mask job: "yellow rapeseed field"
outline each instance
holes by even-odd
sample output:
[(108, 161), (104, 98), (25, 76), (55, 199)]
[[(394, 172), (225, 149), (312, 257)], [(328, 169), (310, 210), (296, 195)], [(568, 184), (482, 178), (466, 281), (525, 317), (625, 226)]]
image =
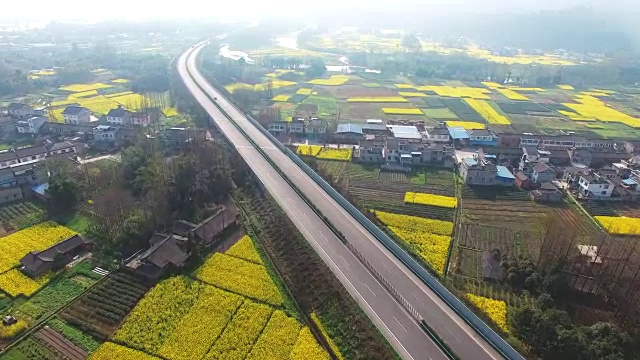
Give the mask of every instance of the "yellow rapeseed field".
[(507, 324), (507, 307), (504, 301), (487, 298), (468, 293), (467, 292), (466, 298), (479, 309), (487, 315), (500, 329), (506, 333), (509, 332)]
[(68, 101), (72, 101), (77, 98), (90, 97), (98, 94), (97, 90), (89, 90), (89, 91), (73, 93), (68, 96)]
[(0, 273), (5, 272), (18, 265), (21, 258), (31, 251), (41, 251), (63, 240), (68, 239), (77, 233), (63, 226), (58, 225), (54, 222), (48, 221), (11, 234), (0, 239)]
[(421, 92), (399, 92), (399, 96), (400, 95), (404, 97), (427, 97), (427, 95)]
[(280, 359), (288, 359), (299, 334), (300, 326), (296, 319), (288, 317), (282, 310), (276, 310), (271, 317), (269, 321), (246, 359), (249, 360)]
[(204, 285), (200, 282), (192, 280), (184, 276), (176, 276), (162, 281), (147, 293), (127, 317), (114, 336), (113, 339), (128, 345), (134, 348), (143, 349), (148, 352), (156, 354), (165, 339), (169, 337), (181, 320), (189, 311), (198, 297)]
[(482, 82), (483, 85), (489, 88), (496, 89), (502, 88), (505, 86), (503, 85), (498, 83), (492, 82)]
[(511, 100), (524, 100), (522, 101), (530, 100), (525, 96), (520, 94), (510, 89), (506, 88), (497, 88), (496, 91), (497, 91), (506, 97)]
[(285, 102), (289, 100), (290, 97), (291, 99), (291, 95), (287, 95), (281, 94), (282, 95), (277, 95), (272, 98), (273, 101), (281, 102)]
[(310, 88), (300, 88), (296, 93), (296, 94), (303, 95), (311, 95), (312, 93), (312, 89)]
[(346, 99), (348, 102), (357, 103), (393, 103), (408, 102), (408, 100), (404, 98), (399, 96), (395, 97), (371, 96), (373, 97), (355, 97)]
[(561, 84), (556, 86), (559, 87), (557, 88), (564, 90), (575, 90), (573, 86), (566, 84)]
[(110, 342), (107, 342), (102, 344), (99, 348), (90, 355), (89, 360), (112, 360), (116, 359), (121, 360), (161, 360), (161, 359), (147, 354), (143, 352)]
[(427, 205), (449, 208), (457, 208), (457, 198), (453, 197), (425, 193), (407, 192), (405, 193), (404, 202), (409, 203)]
[(443, 274), (451, 240), (451, 235), (453, 231), (453, 223), (444, 221), (378, 211), (374, 211), (376, 217), (392, 231), (399, 238), (403, 241), (417, 254), (421, 257), (439, 274)]
[(100, 95), (95, 97), (87, 98), (78, 98), (77, 101), (78, 104), (90, 110), (91, 112), (102, 115), (106, 114), (112, 109), (117, 108), (120, 104), (116, 101), (110, 98)]
[(308, 145), (300, 144), (302, 145), (298, 145), (296, 152), (301, 155), (311, 156), (315, 157), (319, 154), (322, 149), (322, 146), (318, 145)]
[(246, 299), (226, 327), (222, 334), (215, 342), (204, 359), (206, 360), (233, 359), (244, 359), (251, 349), (267, 323), (273, 311), (272, 307), (262, 304)]
[(172, 332), (166, 335), (158, 354), (166, 358), (174, 360), (181, 360), (200, 359), (206, 354), (244, 300), (241, 296), (221, 290), (211, 286), (204, 286), (198, 297), (191, 308)]
[(58, 101), (54, 101), (50, 103), (50, 106), (53, 107), (59, 107), (66, 106), (74, 104), (77, 104), (75, 100), (62, 100)]
[(134, 93), (130, 94), (113, 97), (108, 98), (114, 101), (130, 110), (136, 111), (149, 106), (149, 100), (142, 95)]
[(467, 130), (475, 130), (486, 129), (486, 128), (485, 124), (480, 123), (476, 122), (458, 121), (445, 121), (446, 125), (449, 127), (461, 127)]
[(384, 107), (386, 108), (382, 108), (383, 113), (387, 114), (398, 115), (424, 115), (424, 114), (420, 109), (416, 108), (392, 108)]
[(607, 232), (611, 234), (624, 235), (640, 235), (640, 219), (638, 218), (621, 217), (607, 216), (593, 216), (603, 227)]
[(319, 78), (321, 79), (314, 79), (310, 81), (306, 83), (317, 85), (330, 86), (338, 86), (343, 85), (347, 82), (349, 81), (350, 77), (347, 75), (331, 75), (329, 79)]
[(46, 274), (35, 279), (33, 279), (25, 275), (19, 269), (13, 269), (1, 274), (0, 275), (0, 289), (11, 296), (16, 297), (20, 295), (30, 297), (49, 282), (51, 278), (51, 274)]
[(595, 119), (604, 122), (614, 122), (621, 123), (634, 128), (640, 128), (640, 119), (625, 114), (609, 106), (598, 98), (588, 95), (581, 94), (575, 96), (575, 100), (579, 103), (562, 103), (567, 107), (573, 110), (582, 117), (588, 119)]
[(225, 252), (225, 254), (237, 257), (257, 264), (263, 264), (262, 260), (256, 249), (252, 240), (248, 235), (244, 235), (241, 239), (236, 242), (232, 247)]
[(18, 319), (17, 323), (10, 326), (0, 326), (0, 339), (12, 339), (20, 333), (28, 328), (29, 326), (28, 322), (23, 319)]
[(129, 83), (130, 81), (130, 80), (122, 78), (116, 78), (118, 79), (111, 80), (111, 82), (121, 84)]
[(352, 157), (352, 149), (348, 148), (335, 148), (323, 147), (316, 157), (319, 159), (329, 160), (346, 161), (350, 161)]
[(220, 253), (215, 253), (206, 260), (202, 266), (195, 271), (195, 277), (204, 282), (220, 288), (277, 306), (281, 305), (283, 300), (281, 294), (266, 270), (264, 266), (247, 261), (231, 256)]
[(506, 125), (510, 125), (511, 123), (508, 118), (498, 113), (490, 104), (483, 100), (469, 99), (467, 98), (463, 100), (468, 104), (482, 116), (491, 124)]
[(63, 86), (58, 89), (73, 92), (84, 92), (88, 91), (101, 89), (113, 87), (113, 85), (111, 85), (103, 83), (92, 83), (88, 84), (75, 84)]
[(290, 355), (290, 360), (328, 360), (331, 358), (328, 354), (318, 343), (308, 327), (303, 327), (300, 332), (297, 340)]

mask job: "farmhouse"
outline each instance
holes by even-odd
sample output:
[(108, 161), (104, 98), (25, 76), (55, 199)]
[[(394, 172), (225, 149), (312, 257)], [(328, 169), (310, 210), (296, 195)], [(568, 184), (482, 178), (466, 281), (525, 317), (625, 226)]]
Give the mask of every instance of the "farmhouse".
[(83, 124), (88, 124), (91, 119), (90, 117), (91, 115), (89, 110), (83, 107), (75, 105), (71, 105), (66, 107), (62, 114), (64, 121), (64, 123), (69, 124), (76, 124), (74, 125)]
[(80, 235), (75, 235), (70, 238), (60, 242), (45, 250), (38, 252), (30, 252), (19, 261), (23, 266), (22, 271), (29, 276), (34, 277), (38, 277), (48, 272), (59, 269), (67, 265), (75, 256), (92, 249), (93, 244), (84, 240)]
[(190, 255), (187, 251), (188, 245), (188, 239), (178, 235), (172, 234), (154, 233), (149, 240), (149, 248), (142, 250), (135, 254), (124, 262), (125, 269), (129, 270), (142, 277), (148, 280), (154, 281), (160, 278), (170, 270), (175, 269), (182, 268)]
[(534, 190), (530, 193), (531, 197), (534, 201), (541, 202), (559, 202), (563, 200), (563, 195), (561, 191), (555, 186), (551, 182), (546, 182), (541, 184), (540, 188)]
[(237, 209), (232, 205), (221, 205), (216, 210), (214, 214), (198, 224), (194, 224), (184, 220), (180, 220), (175, 223), (173, 228), (173, 232), (181, 236), (186, 237), (193, 241), (196, 245), (206, 247), (212, 244), (218, 238), (221, 233), (232, 226), (236, 225), (238, 213)]
[(376, 138), (368, 140), (360, 140), (358, 148), (354, 149), (353, 160), (356, 161), (374, 163), (383, 163), (385, 158), (384, 156), (385, 142), (383, 139), (374, 139)]
[(29, 117), (32, 113), (33, 109), (30, 105), (23, 103), (12, 103), (7, 107), (7, 112), (9, 116), (15, 119), (23, 119)]
[(29, 117), (24, 120), (20, 120), (16, 122), (16, 129), (18, 133), (23, 134), (29, 134), (34, 135), (38, 133), (43, 125), (47, 120), (47, 118), (43, 116), (32, 116), (34, 117)]
[(307, 125), (306, 131), (307, 135), (307, 138), (312, 139), (310, 140), (324, 141), (326, 134), (328, 126), (327, 122), (321, 119), (312, 119)]
[(426, 135), (429, 141), (436, 142), (440, 142), (449, 143), (451, 140), (451, 136), (449, 132), (450, 130), (444, 127), (437, 127), (426, 131)]
[(483, 129), (481, 130), (471, 130), (469, 133), (469, 144), (477, 146), (496, 146), (498, 143), (498, 139), (496, 135), (492, 131), (488, 129)]
[(579, 195), (586, 198), (610, 198), (614, 189), (614, 184), (609, 180), (595, 173), (591, 175), (579, 175), (578, 187)]
[(544, 162), (537, 162), (533, 167), (533, 172), (531, 178), (534, 183), (544, 183), (552, 181), (556, 176), (556, 171)]

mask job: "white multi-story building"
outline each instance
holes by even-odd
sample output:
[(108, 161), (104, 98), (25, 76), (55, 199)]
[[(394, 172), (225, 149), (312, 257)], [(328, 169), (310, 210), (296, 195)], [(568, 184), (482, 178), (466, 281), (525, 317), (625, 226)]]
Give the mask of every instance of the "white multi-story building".
[(21, 120), (17, 121), (16, 126), (17, 132), (21, 134), (37, 134), (42, 126), (43, 126), (47, 119), (46, 117), (42, 116), (35, 116), (25, 120)]

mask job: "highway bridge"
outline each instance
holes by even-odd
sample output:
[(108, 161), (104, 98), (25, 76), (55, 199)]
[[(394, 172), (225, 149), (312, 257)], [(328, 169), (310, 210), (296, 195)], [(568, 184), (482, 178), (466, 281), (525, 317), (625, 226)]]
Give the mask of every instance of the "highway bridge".
[(450, 359), (450, 355), (437, 344), (437, 337), (430, 336), (418, 323), (422, 318), (430, 329), (438, 335), (459, 358), (479, 360), (504, 358), (502, 353), (445, 302), (410, 269), (392, 253), (369, 231), (298, 165), (253, 122), (209, 83), (198, 70), (196, 60), (199, 52), (209, 43), (205, 41), (190, 48), (179, 57), (177, 64), (179, 73), (187, 88), (198, 102), (207, 112), (217, 127), (245, 160), (264, 186), (314, 249), (393, 347), (403, 359)]

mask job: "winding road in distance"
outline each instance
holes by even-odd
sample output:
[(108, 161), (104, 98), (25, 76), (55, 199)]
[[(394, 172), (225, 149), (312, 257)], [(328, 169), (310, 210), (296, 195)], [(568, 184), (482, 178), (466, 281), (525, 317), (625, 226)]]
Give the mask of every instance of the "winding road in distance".
[[(388, 250), (366, 229), (348, 213), (248, 120), (245, 115), (214, 89), (198, 71), (196, 59), (200, 50), (208, 43), (202, 42), (184, 52), (177, 61), (179, 74), (192, 95), (208, 113), (215, 124), (237, 150), (279, 205), (363, 310), (403, 359), (422, 360), (428, 359), (437, 360), (448, 358), (409, 314), (340, 240), (236, 126), (240, 127), (303, 194), (344, 236), (350, 244), (360, 252), (376, 270), (420, 315), (429, 325), (450, 347), (459, 358), (476, 360), (503, 359), (501, 355)], [(224, 110), (232, 119), (227, 118), (218, 107)]]

